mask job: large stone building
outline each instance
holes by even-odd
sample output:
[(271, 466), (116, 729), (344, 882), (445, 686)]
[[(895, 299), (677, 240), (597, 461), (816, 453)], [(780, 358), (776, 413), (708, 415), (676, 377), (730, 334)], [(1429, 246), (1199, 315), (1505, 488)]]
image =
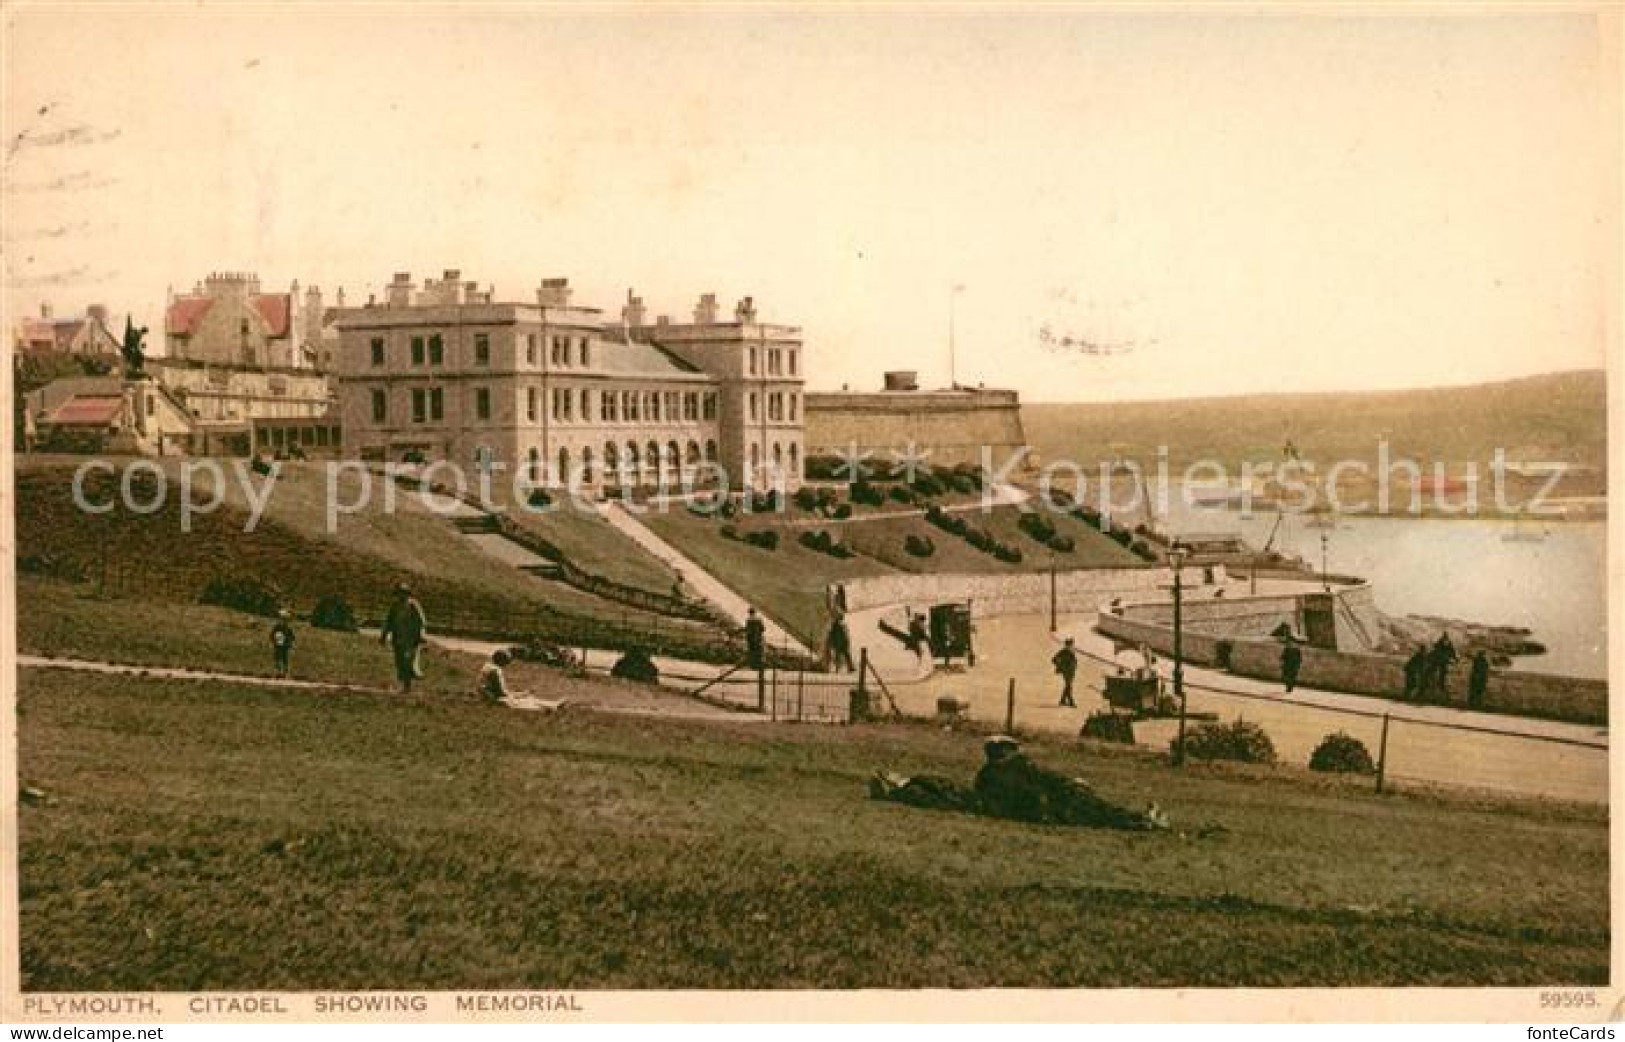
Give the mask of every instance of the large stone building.
[(730, 320), (720, 320), (714, 295), (703, 295), (690, 322), (648, 321), (640, 299), (629, 293), (619, 321), (607, 320), (601, 310), (573, 304), (566, 279), (544, 279), (533, 301), (503, 302), (452, 270), (418, 288), (408, 274), (396, 274), (383, 300), (337, 311), (341, 415), (347, 454), (375, 460), (444, 459), (466, 464), (492, 463), (523, 471), (536, 482), (575, 480), (597, 489), (672, 484), (722, 471), (730, 488), (797, 487), (803, 463), (801, 334), (797, 328), (759, 322), (751, 298), (742, 299)]
[(147, 370), (186, 410), (195, 425), (191, 451), (205, 455), (246, 455), (254, 451), (278, 451), (286, 449), (255, 435), (256, 421), (302, 421), (322, 430), (324, 450), (333, 409), (332, 391), (325, 371), (337, 346), (337, 333), (331, 321), (336, 312), (325, 306), (320, 289), (312, 285), (302, 292), (296, 279), (287, 292), (263, 293), (257, 275), (242, 273), (215, 273), (196, 285), (192, 294), (170, 295), (165, 316), (165, 354), (148, 360)]
[(913, 454), (929, 466), (950, 466), (961, 463), (982, 464), (984, 447), (990, 451), (995, 468), (1000, 468), (1026, 445), (1017, 391), (957, 386), (948, 389), (922, 390), (917, 387), (913, 373), (887, 373), (883, 391), (809, 392), (806, 397), (806, 443), (810, 456), (846, 458), (855, 450), (879, 461)]

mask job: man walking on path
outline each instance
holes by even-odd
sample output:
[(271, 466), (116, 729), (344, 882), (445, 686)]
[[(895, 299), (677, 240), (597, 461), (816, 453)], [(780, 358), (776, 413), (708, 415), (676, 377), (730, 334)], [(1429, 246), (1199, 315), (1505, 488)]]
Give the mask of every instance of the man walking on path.
[(407, 586), (403, 584), (396, 587), (395, 596), (382, 627), (381, 642), (392, 645), (396, 677), (403, 693), (410, 693), (413, 681), (420, 676), (418, 657), (426, 635), (427, 624), (424, 611)]
[(747, 654), (747, 664), (751, 669), (760, 670), (765, 667), (765, 625), (755, 608), (751, 606), (748, 610), (744, 630)]
[(1052, 664), (1056, 673), (1062, 677), (1062, 689), (1059, 706), (1064, 707), (1075, 708), (1076, 704), (1073, 695), (1073, 687), (1078, 665), (1078, 659), (1073, 638), (1068, 637), (1061, 648), (1052, 658)]
[(1490, 674), (1490, 665), (1486, 652), (1480, 648), (1474, 655), (1471, 661), (1467, 701), (1469, 708), (1478, 709), (1482, 707)]
[(1286, 692), (1290, 693), (1294, 690), (1302, 664), (1302, 652), (1296, 641), (1289, 636), (1284, 644), (1281, 655), (1281, 673)]
[(271, 629), (270, 638), (273, 651), (275, 670), (279, 677), (286, 678), (291, 674), (291, 652), (296, 639), (290, 624), (290, 613), (285, 609), (279, 611), (276, 622)]
[(843, 618), (837, 617), (833, 622), (829, 631), (826, 644), (826, 653), (827, 663), (831, 669), (850, 672), (856, 669), (851, 655), (850, 632)]

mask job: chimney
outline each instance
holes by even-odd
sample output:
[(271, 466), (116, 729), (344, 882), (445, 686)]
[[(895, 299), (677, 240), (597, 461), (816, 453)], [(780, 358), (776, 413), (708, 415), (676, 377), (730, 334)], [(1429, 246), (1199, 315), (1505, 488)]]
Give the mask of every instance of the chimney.
[(545, 308), (559, 308), (568, 307), (571, 293), (567, 278), (556, 277), (543, 279), (537, 291), (537, 297), (538, 305)]
[(717, 319), (717, 299), (715, 293), (704, 293), (699, 298), (693, 313), (694, 323), (699, 324), (714, 324)]
[(107, 307), (101, 304), (92, 304), (87, 309), (87, 317), (103, 327), (107, 326), (109, 319), (109, 315)]
[(735, 317), (737, 322), (743, 324), (755, 322), (756, 312), (752, 296), (745, 296), (736, 304)]
[(52, 318), (52, 305), (48, 302), (42, 301), (40, 305), (40, 314), (42, 319), (48, 320)]
[(345, 307), (345, 291), (341, 285), (336, 291), (335, 304), (336, 307), (341, 308)]
[(410, 307), (412, 294), (415, 287), (411, 280), (411, 273), (399, 272), (394, 275), (393, 280), (387, 289), (387, 302), (389, 307)]
[(627, 301), (622, 311), (623, 322), (630, 327), (640, 327), (644, 325), (646, 320), (646, 311), (643, 299), (635, 295), (630, 287), (627, 292)]
[(656, 317), (656, 326), (669, 326), (671, 323), (671, 316), (663, 314)]

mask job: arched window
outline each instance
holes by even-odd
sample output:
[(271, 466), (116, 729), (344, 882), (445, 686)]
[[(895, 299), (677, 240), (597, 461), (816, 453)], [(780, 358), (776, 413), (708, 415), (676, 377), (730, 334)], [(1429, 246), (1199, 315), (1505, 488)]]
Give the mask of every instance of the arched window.
[(639, 464), (640, 460), (639, 450), (637, 444), (633, 441), (629, 440), (626, 444), (626, 462), (629, 469), (635, 470)]
[(800, 453), (798, 444), (792, 442), (789, 447), (789, 457), (790, 471), (791, 475), (797, 478), (801, 477)]
[(750, 447), (750, 463), (753, 468), (759, 467), (761, 461), (760, 444), (753, 443)]
[(616, 467), (619, 462), (619, 453), (618, 446), (612, 441), (604, 443), (604, 462), (606, 469), (611, 469)]
[(592, 483), (594, 479), (593, 468), (594, 457), (591, 447), (585, 447), (582, 451), (582, 479), (584, 483)]
[(665, 464), (667, 469), (676, 470), (679, 466), (681, 458), (681, 452), (677, 441), (673, 440), (668, 442), (666, 447)]
[(715, 440), (707, 440), (705, 447), (705, 459), (709, 462), (717, 462), (718, 458), (718, 448)]
[(651, 470), (658, 471), (661, 461), (661, 450), (658, 442), (651, 440), (646, 444), (645, 465)]
[(540, 453), (537, 448), (533, 447), (529, 451), (528, 456), (529, 480), (534, 484), (540, 483), (542, 479), (541, 470)]
[(558, 452), (558, 469), (557, 480), (561, 483), (568, 481), (570, 462), (569, 451), (566, 447), (561, 447)]
[(783, 449), (780, 443), (774, 442), (772, 449), (773, 463), (776, 470), (782, 468), (784, 460)]
[(701, 450), (698, 443), (692, 440), (687, 443), (685, 454), (685, 462), (691, 465), (698, 464), (701, 460)]

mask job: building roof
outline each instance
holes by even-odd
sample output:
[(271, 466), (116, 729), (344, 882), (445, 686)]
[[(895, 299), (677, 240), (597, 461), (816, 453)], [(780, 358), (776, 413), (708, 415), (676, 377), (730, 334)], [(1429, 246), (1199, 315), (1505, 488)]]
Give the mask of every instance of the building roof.
[(59, 405), (49, 416), (45, 422), (54, 426), (82, 426), (105, 427), (115, 425), (123, 413), (124, 403), (123, 396), (78, 395)]
[(657, 345), (639, 341), (628, 342), (616, 339), (594, 340), (593, 349), (592, 368), (610, 372), (643, 375), (700, 374), (700, 369), (685, 362)]
[[(186, 295), (173, 298), (166, 314), (166, 332), (171, 335), (190, 336), (216, 300), (208, 296)], [(272, 337), (288, 336), (291, 313), (291, 295), (286, 293), (272, 294), (254, 294), (249, 297), (251, 306), (258, 312), (269, 328), (268, 335)]]
[[(27, 351), (70, 351), (83, 330), (92, 321), (88, 316), (74, 319), (24, 319), (18, 325), (14, 339), (17, 349)], [(97, 345), (93, 335), (90, 346), (94, 349)], [(111, 341), (111, 334), (102, 329), (103, 334)]]

